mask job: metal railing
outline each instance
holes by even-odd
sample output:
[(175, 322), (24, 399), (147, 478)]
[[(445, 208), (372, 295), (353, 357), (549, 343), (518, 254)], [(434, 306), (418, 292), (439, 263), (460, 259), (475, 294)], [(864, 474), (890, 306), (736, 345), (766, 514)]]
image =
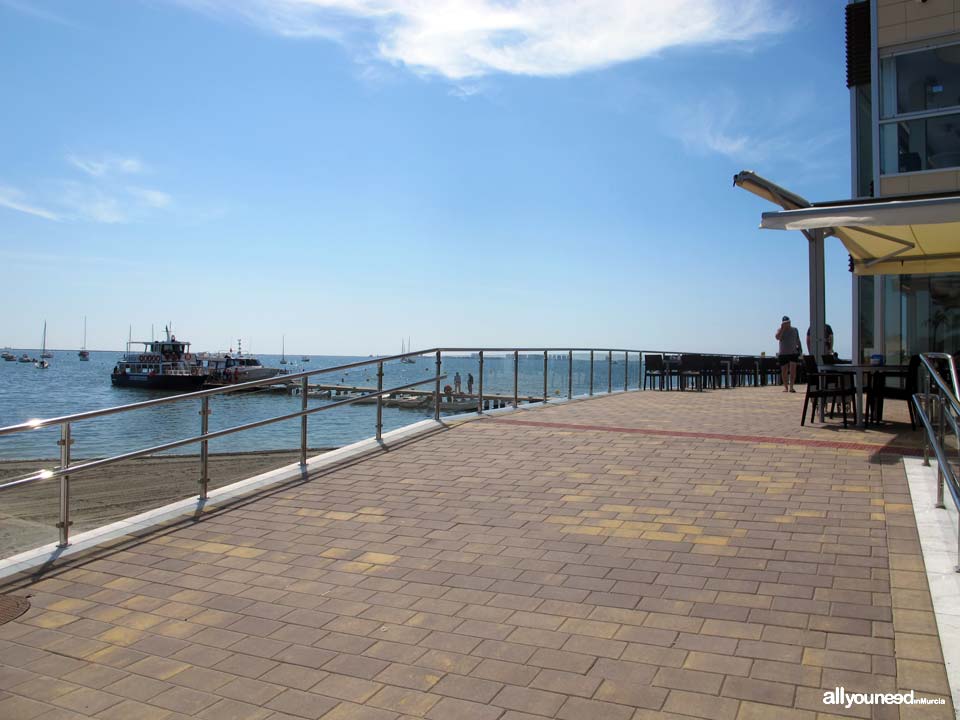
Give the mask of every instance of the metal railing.
[[(184, 447), (199, 444), (198, 500), (206, 500), (209, 487), (209, 441), (279, 422), (300, 419), (299, 463), (306, 467), (308, 451), (308, 416), (376, 398), (374, 437), (379, 443), (382, 439), (384, 397), (430, 383), (434, 386), (432, 394), (434, 420), (440, 420), (443, 404), (441, 381), (447, 378), (442, 371), (444, 353), (460, 356), (468, 352), (479, 363), (476, 413), (483, 414), (485, 406), (484, 379), (484, 364), (493, 356), (512, 359), (512, 407), (518, 407), (522, 399), (519, 387), (521, 354), (543, 354), (543, 396), (536, 401), (549, 402), (549, 360), (552, 353), (565, 354), (567, 363), (566, 393), (568, 400), (574, 397), (574, 354), (589, 354), (589, 370), (588, 395), (595, 395), (594, 378), (597, 359), (606, 356), (608, 394), (614, 391), (614, 356), (624, 358), (623, 391), (630, 391), (630, 358), (635, 355), (638, 370), (636, 391), (643, 388), (643, 356), (647, 354), (683, 355), (675, 352), (616, 349), (567, 348), (432, 348), (333, 366), (154, 399), (108, 408), (43, 419), (38, 419), (0, 428), (0, 437), (50, 428), (59, 427), (59, 465), (52, 469), (46, 469), (0, 484), (0, 491), (48, 480), (60, 479), (58, 516), (59, 544), (63, 548), (69, 544), (71, 520), (70, 488), (73, 477), (95, 469)], [(198, 435), (101, 458), (74, 463), (71, 457), (71, 446), (75, 439), (74, 426), (83, 421), (165, 405), (199, 401), (200, 431)], [(217, 430), (209, 430), (210, 397), (280, 385), (299, 386), (301, 401), (300, 410)], [(323, 374), (336, 373), (376, 365), (377, 389), (315, 407), (308, 407), (309, 378)], [(430, 377), (384, 389), (384, 365), (404, 359), (435, 356), (435, 373)]]
[[(956, 508), (960, 511), (960, 484), (957, 479), (960, 468), (960, 408), (958, 375), (954, 357), (944, 353), (925, 353), (920, 355), (920, 370), (922, 374), (922, 391), (914, 395), (913, 402), (924, 429), (924, 465), (930, 466), (931, 447), (937, 461), (937, 493), (936, 508), (945, 509), (945, 488), (950, 494)], [(950, 380), (948, 384), (937, 367), (938, 363), (947, 368)], [(958, 532), (958, 564), (954, 569), (960, 573), (960, 532)], [(951, 449), (955, 455), (955, 460), (951, 458)]]

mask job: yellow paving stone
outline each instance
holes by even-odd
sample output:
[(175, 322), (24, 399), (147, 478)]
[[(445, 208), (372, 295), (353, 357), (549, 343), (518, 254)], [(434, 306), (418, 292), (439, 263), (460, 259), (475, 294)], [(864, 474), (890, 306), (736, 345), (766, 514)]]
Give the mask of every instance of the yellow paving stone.
[(399, 560), (399, 556), (391, 554), (372, 552), (366, 552), (355, 559), (360, 562), (375, 564), (392, 564)]
[(356, 513), (336, 511), (325, 512), (324, 517), (335, 520), (350, 520), (356, 517), (358, 515)]
[(335, 559), (348, 557), (354, 554), (355, 551), (344, 548), (332, 547), (320, 553), (322, 557)]
[(66, 625), (80, 619), (78, 616), (68, 614), (54, 611), (52, 612), (48, 611), (36, 616), (27, 618), (24, 622), (28, 624), (43, 628), (52, 629)]
[(255, 558), (263, 555), (266, 551), (254, 548), (246, 547), (237, 547), (225, 553), (230, 556), (245, 558)]
[(380, 515), (385, 515), (388, 513), (384, 508), (368, 506), (369, 507), (364, 507), (357, 510), (357, 514)]
[(204, 543), (197, 547), (197, 551), (206, 553), (217, 554), (223, 554), (235, 548), (233, 546), (221, 543), (210, 542)]
[(726, 545), (730, 542), (727, 537), (707, 535), (693, 535), (686, 539), (696, 544), (711, 545)]
[(146, 634), (136, 629), (124, 627), (115, 627), (96, 636), (98, 640), (120, 646), (129, 646), (147, 637)]
[(47, 610), (51, 610), (66, 613), (81, 611), (95, 606), (95, 603), (86, 600), (71, 598), (66, 598), (56, 601), (47, 606)]
[(564, 495), (560, 500), (567, 502), (591, 502), (595, 500), (595, 498), (590, 496), (580, 495)]
[(635, 509), (633, 506), (627, 505), (613, 505), (607, 504), (601, 506), (601, 510), (606, 512), (629, 513), (634, 513)]
[(590, 526), (562, 526), (559, 531), (562, 533), (570, 533), (592, 535), (599, 535), (603, 533), (603, 528)]
[(344, 562), (336, 565), (336, 570), (351, 573), (364, 573), (375, 567), (372, 563), (353, 562)]
[(663, 527), (662, 523), (655, 522), (633, 521), (624, 521), (621, 527), (624, 529), (633, 530), (650, 530), (654, 531), (659, 530)]
[(642, 534), (643, 539), (652, 540), (682, 542), (686, 537), (680, 533), (653, 531), (647, 531)]
[(556, 524), (577, 525), (583, 522), (582, 518), (570, 516), (549, 516), (544, 518), (544, 522)]

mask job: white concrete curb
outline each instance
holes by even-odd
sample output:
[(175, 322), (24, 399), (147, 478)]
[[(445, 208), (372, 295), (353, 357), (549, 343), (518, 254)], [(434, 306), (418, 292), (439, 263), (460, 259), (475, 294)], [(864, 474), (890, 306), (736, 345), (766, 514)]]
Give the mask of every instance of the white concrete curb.
[(936, 461), (931, 459), (931, 466), (925, 467), (920, 458), (904, 458), (903, 462), (907, 477), (916, 521), (948, 679), (955, 709), (960, 717), (960, 574), (954, 570), (960, 560), (958, 556), (958, 512), (948, 491), (944, 492), (946, 509), (936, 509)]

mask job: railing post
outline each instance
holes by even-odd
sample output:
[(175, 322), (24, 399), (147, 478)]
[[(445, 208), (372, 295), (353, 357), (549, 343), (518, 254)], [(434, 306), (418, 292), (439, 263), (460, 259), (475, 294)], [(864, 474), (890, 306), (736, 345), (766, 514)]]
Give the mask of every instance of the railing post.
[(629, 352), (625, 350), (624, 357), (625, 355), (624, 386), (624, 392), (627, 392), (629, 388)]
[(573, 352), (571, 349), (568, 353), (568, 399), (572, 399), (573, 395)]
[[(938, 393), (938, 416), (937, 443), (940, 448), (945, 448), (944, 444), (945, 426), (945, 404), (943, 396)], [(937, 470), (937, 507), (942, 509), (945, 508), (944, 499), (944, 484), (945, 474), (938, 457)]]
[(548, 352), (545, 349), (543, 359), (543, 377), (544, 375), (543, 384), (543, 402), (546, 403), (548, 402)]
[[(924, 402), (926, 409), (927, 418), (932, 420), (931, 413), (930, 382), (930, 372), (926, 368), (923, 375), (924, 379)], [(930, 463), (930, 446), (928, 433), (924, 432), (924, 458), (923, 465), (929, 467)]]
[(377, 442), (380, 442), (382, 438), (382, 420), (383, 398), (381, 394), (383, 387), (383, 362), (378, 362), (377, 379), (377, 388), (376, 425), (376, 438)]
[(608, 350), (608, 394), (612, 394), (612, 350)]
[(435, 375), (436, 379), (435, 384), (435, 398), (434, 419), (438, 422), (440, 418), (441, 388), (440, 384), (441, 366), (441, 352), (439, 349), (436, 353), (435, 368), (436, 370)]
[[(308, 416), (304, 414), (301, 418), (300, 466), (306, 466), (307, 462), (308, 438)], [(303, 377), (301, 381), (301, 410), (306, 411), (308, 407), (308, 377)]]
[[(198, 480), (198, 496), (200, 500), (206, 500), (208, 496), (209, 474), (209, 449), (207, 440), (202, 440), (200, 450), (200, 476)], [(206, 436), (209, 429), (209, 417), (210, 413), (209, 404), (209, 396), (204, 396), (201, 400), (201, 436)]]
[(483, 389), (484, 367), (484, 355), (483, 350), (479, 350), (479, 355), (478, 401), (478, 414), (483, 414)]
[(519, 404), (518, 389), (519, 359), (519, 350), (514, 350), (514, 378), (513, 387), (513, 407), (517, 408)]
[(592, 396), (594, 388), (594, 350), (590, 350), (589, 371), (589, 395)]
[[(59, 520), (57, 527), (59, 531), (59, 546), (63, 548), (69, 545), (69, 528), (72, 523), (70, 519), (70, 476), (64, 473), (61, 477), (60, 488), (60, 497)], [(70, 467), (70, 447), (72, 443), (70, 423), (64, 423), (61, 427), (61, 437), (58, 443), (60, 447), (60, 465), (62, 471)]]

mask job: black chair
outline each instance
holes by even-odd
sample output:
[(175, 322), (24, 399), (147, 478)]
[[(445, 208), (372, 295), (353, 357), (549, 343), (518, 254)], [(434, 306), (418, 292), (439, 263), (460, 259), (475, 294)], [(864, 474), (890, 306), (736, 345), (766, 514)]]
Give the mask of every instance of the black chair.
[(680, 356), (679, 369), (679, 390), (685, 390), (691, 381), (698, 391), (703, 391), (704, 371), (704, 359), (702, 355), (689, 354), (685, 354)]
[(847, 398), (855, 398), (856, 391), (853, 385), (851, 375), (844, 373), (820, 372), (815, 359), (812, 355), (803, 355), (803, 363), (807, 380), (807, 387), (801, 420), (801, 426), (805, 424), (807, 410), (810, 406), (810, 421), (814, 421), (818, 407), (818, 403), (823, 403), (822, 407), (826, 408), (826, 403), (829, 399), (832, 403), (829, 413), (832, 419), (839, 401), (844, 427), (848, 427), (847, 414)]
[(760, 371), (764, 379), (763, 384), (770, 385), (775, 385), (782, 384), (782, 377), (779, 366), (779, 360), (775, 357), (761, 357), (759, 361), (760, 363)]
[[(873, 422), (882, 422), (884, 400), (889, 399), (906, 401), (912, 430), (916, 428), (916, 419), (913, 398), (917, 391), (920, 360), (919, 355), (912, 355), (909, 361), (905, 377), (902, 373), (894, 372), (886, 373), (882, 371), (874, 374), (868, 391), (867, 404), (869, 416)], [(889, 386), (886, 381), (890, 377), (899, 377), (904, 380), (901, 386)]]
[(758, 358), (750, 356), (740, 356), (735, 359), (733, 370), (738, 385), (742, 386), (753, 385), (757, 385), (759, 380), (758, 375)]
[(655, 355), (649, 354), (644, 356), (645, 371), (644, 376), (643, 388), (647, 390), (647, 383), (649, 378), (651, 390), (654, 386), (654, 379), (658, 382), (660, 391), (664, 389), (664, 373), (665, 375), (663, 355)]
[(680, 359), (680, 355), (666, 355), (664, 358), (664, 375), (665, 389), (670, 390), (674, 389), (674, 378), (677, 378), (677, 386), (679, 389)]
[(703, 385), (713, 390), (715, 390), (723, 385), (723, 368), (720, 364), (720, 355), (705, 355), (703, 358)]

